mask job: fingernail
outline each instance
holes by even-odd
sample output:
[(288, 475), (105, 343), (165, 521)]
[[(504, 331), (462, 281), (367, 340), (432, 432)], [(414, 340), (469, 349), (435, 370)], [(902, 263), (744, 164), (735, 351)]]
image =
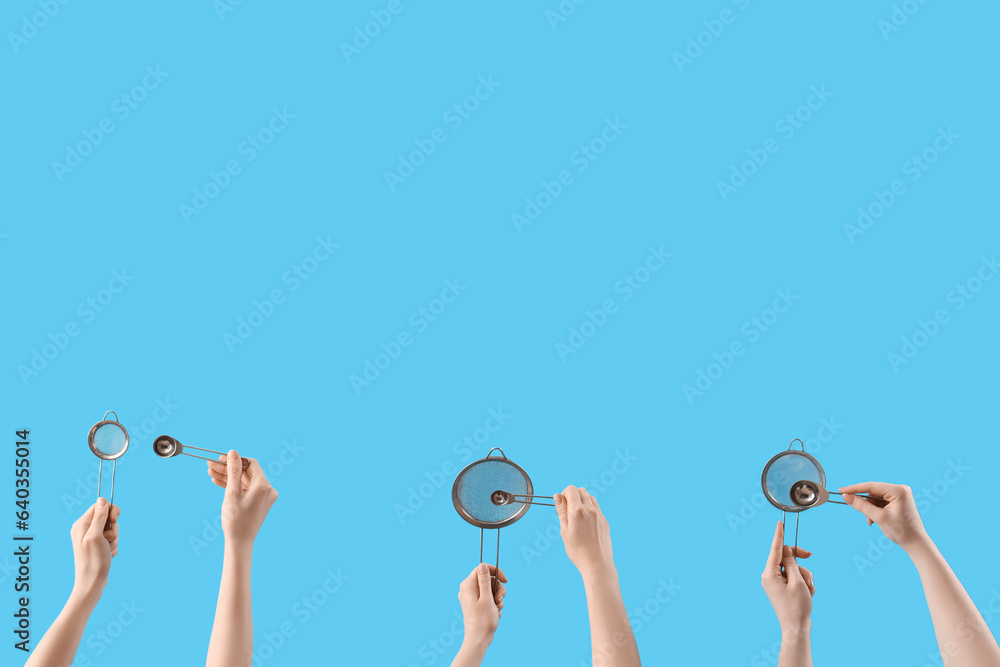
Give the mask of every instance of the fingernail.
[(229, 459), (237, 459), (239, 456), (236, 450), (229, 450), (228, 455)]
[(100, 497), (97, 502), (97, 506), (101, 508), (105, 507), (107, 505), (107, 501), (104, 497)]
[(489, 572), (489, 568), (488, 567), (485, 563), (481, 563), (479, 567), (480, 572), (485, 574)]

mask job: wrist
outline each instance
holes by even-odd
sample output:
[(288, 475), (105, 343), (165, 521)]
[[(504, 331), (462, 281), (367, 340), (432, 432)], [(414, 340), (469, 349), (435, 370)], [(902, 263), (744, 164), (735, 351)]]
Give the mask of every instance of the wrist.
[(466, 633), (462, 643), (461, 650), (470, 653), (484, 655), (486, 651), (491, 644), (495, 633), (486, 630), (480, 631), (473, 630)]
[(578, 568), (586, 586), (610, 584), (614, 585), (618, 585), (618, 574), (613, 562), (582, 566)]
[(88, 615), (95, 609), (102, 595), (104, 586), (93, 583), (84, 583), (76, 582), (72, 590), (66, 605), (67, 608), (84, 611)]
[(808, 641), (811, 633), (811, 619), (807, 618), (800, 621), (781, 624), (782, 644), (796, 644), (804, 641)]
[(251, 559), (253, 550), (253, 540), (241, 539), (234, 539), (226, 537), (224, 541), (224, 556), (230, 558)]

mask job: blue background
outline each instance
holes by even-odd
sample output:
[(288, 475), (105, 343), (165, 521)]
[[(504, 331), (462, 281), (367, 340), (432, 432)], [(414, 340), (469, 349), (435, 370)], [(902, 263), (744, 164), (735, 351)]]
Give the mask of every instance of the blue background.
[[(253, 596), (257, 664), (448, 664), (456, 647), (457, 586), (476, 563), (478, 531), (457, 517), (448, 493), (455, 471), (497, 445), (530, 473), (539, 494), (598, 479), (629, 611), (650, 605), (637, 639), (647, 664), (774, 665), (778, 628), (758, 581), (779, 512), (763, 503), (758, 480), (763, 463), (799, 436), (824, 464), (831, 487), (872, 479), (910, 483), (923, 499), (925, 522), (978, 605), (1000, 607), (1000, 576), (989, 557), (1000, 543), (988, 519), (1000, 456), (995, 428), (999, 281), (988, 282), (960, 311), (948, 295), (1000, 247), (994, 197), (998, 135), (995, 119), (996, 3), (929, 1), (886, 39), (877, 22), (891, 19), (893, 3), (585, 3), (552, 28), (556, 0), (481, 4), (402, 1), (400, 13), (348, 61), (341, 49), (388, 3), (244, 2), (221, 15), (205, 0), (167, 4), (69, 3), (22, 43), (1, 48), (7, 98), (0, 257), (3, 285), (3, 434), (12, 454), (15, 428), (31, 428), (34, 642), (57, 614), (73, 582), (69, 526), (96, 495), (87, 431), (109, 408), (117, 411), (134, 440), (118, 471), (116, 501), (123, 507), (121, 549), (76, 664), (194, 665), (205, 658), (224, 546), (212, 527), (222, 499), (197, 460), (157, 460), (149, 445), (161, 431), (198, 446), (239, 450), (262, 461), (280, 495), (255, 545)], [(815, 551), (814, 651), (819, 661), (923, 665), (937, 649), (915, 571), (899, 548), (878, 547), (879, 531), (849, 509), (830, 505), (804, 514), (800, 543)], [(586, 665), (589, 647), (583, 586), (558, 541), (546, 545), (552, 510), (535, 508), (503, 534), (502, 563), (510, 579), (506, 610), (486, 664)], [(850, 242), (844, 227), (897, 178), (908, 188), (873, 226)], [(770, 136), (781, 147), (725, 202), (716, 186)], [(940, 308), (951, 318), (909, 362), (894, 370), (887, 357)], [(566, 168), (575, 178), (532, 224), (518, 230), (510, 218)], [(393, 191), (383, 175), (438, 127), (448, 138)], [(222, 337), (276, 288), (285, 302), (232, 352)], [(359, 394), (349, 380), (404, 330), (414, 341)], [(116, 128), (61, 181), (52, 167), (105, 117)], [(565, 362), (555, 350), (607, 298), (619, 309)], [(232, 159), (242, 171), (188, 223), (179, 209)], [(902, 166), (949, 127), (961, 137), (914, 183)], [(628, 301), (614, 286), (661, 246), (672, 256)], [(276, 107), (295, 116), (252, 162), (239, 152), (241, 142), (267, 125)], [(295, 291), (281, 277), (313, 252), (319, 236), (340, 245)], [(455, 278), (467, 288), (425, 331), (409, 320)], [(572, 154), (599, 135), (608, 118), (628, 127), (581, 173)], [(77, 309), (124, 268), (134, 278), (91, 322)], [(81, 332), (26, 381), (18, 371), (72, 320)], [(813, 85), (834, 94), (788, 139), (775, 124), (807, 102)], [(111, 106), (159, 65), (167, 76), (122, 120)], [(490, 75), (499, 85), (456, 129), (443, 116)], [(682, 68), (674, 59), (727, 8), (733, 20)], [(778, 289), (798, 297), (754, 342), (743, 325), (767, 314)], [(337, 569), (349, 579), (302, 623), (301, 604)], [(0, 26), (16, 34), (40, 5), (21, 0), (6, 4)], [(510, 418), (482, 445), (455, 448), (500, 407)], [(736, 340), (746, 351), (725, 370), (709, 367)], [(684, 397), (702, 370), (718, 377), (701, 396)], [(264, 647), (284, 621), (296, 630), (275, 652)], [(663, 581), (682, 587), (665, 606), (651, 603)], [(113, 624), (132, 601), (142, 610), (123, 631)], [(15, 597), (7, 569), (0, 606), (12, 613)], [(623, 473), (609, 472), (620, 452), (636, 459)], [(8, 637), (2, 662), (22, 664)], [(299, 450), (286, 464), (279, 457), (292, 441)], [(0, 495), (13, 502), (12, 474)], [(840, 425), (831, 439), (821, 419)]]

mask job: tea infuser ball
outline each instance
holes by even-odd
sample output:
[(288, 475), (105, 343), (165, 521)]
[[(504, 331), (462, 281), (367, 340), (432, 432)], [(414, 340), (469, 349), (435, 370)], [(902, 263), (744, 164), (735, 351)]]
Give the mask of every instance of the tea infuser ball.
[[(186, 446), (176, 439), (168, 435), (160, 435), (153, 441), (153, 449), (155, 454), (161, 458), (171, 458), (182, 454), (196, 458), (211, 461), (218, 461), (218, 459), (211, 458), (187, 452), (185, 449), (190, 449), (217, 454), (224, 457), (226, 455), (222, 452), (190, 446)], [(245, 457), (241, 457), (242, 468), (246, 468), (249, 464), (249, 460)]]

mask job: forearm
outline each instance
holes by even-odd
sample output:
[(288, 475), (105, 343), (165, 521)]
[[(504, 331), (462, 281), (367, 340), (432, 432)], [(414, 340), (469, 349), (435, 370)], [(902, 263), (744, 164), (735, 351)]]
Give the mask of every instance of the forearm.
[(1000, 648), (974, 603), (930, 537), (906, 549), (918, 571), (931, 615), (937, 641), (945, 667), (1000, 667)]
[(636, 643), (621, 594), (617, 572), (612, 566), (604, 571), (583, 575), (590, 623), (592, 646), (592, 659), (595, 664), (599, 663), (608, 667), (637, 667), (641, 664)]
[(812, 667), (813, 663), (811, 652), (811, 626), (800, 628), (783, 628), (778, 667)]
[(207, 667), (249, 667), (252, 661), (253, 643), (252, 603), (251, 598), (251, 572), (252, 546), (235, 546), (226, 542), (224, 560), (217, 607), (208, 652)]
[(491, 642), (492, 638), (473, 638), (467, 636), (453, 662), (451, 667), (479, 667), (484, 659), (487, 650)]
[(25, 664), (25, 667), (69, 667), (73, 662), (88, 620), (99, 599), (99, 595), (90, 596), (74, 591), (57, 618), (45, 634)]

